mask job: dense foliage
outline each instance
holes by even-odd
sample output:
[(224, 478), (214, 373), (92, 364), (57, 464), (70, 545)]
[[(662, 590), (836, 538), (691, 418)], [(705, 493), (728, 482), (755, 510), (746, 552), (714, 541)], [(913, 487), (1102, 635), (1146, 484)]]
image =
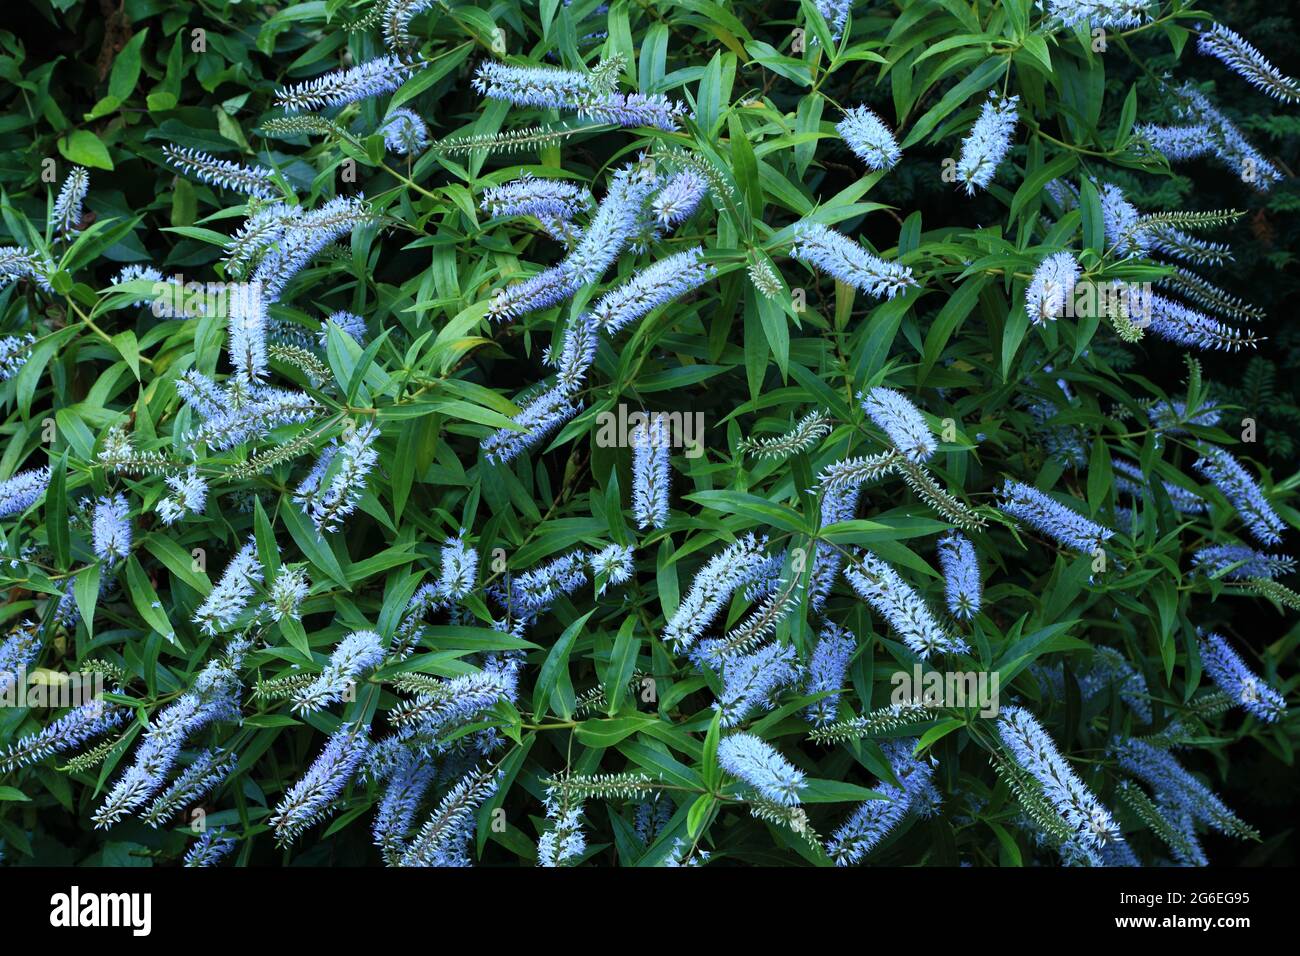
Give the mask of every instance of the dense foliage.
[(1294, 802), (1296, 594), (1293, 573), (1300, 339), (1277, 315), (1294, 288), (1294, 163), (1300, 94), (1289, 22), (1249, 3), (1206, 9), (1178, 0), (805, 0), (797, 2), (328, 0), (260, 7), (231, 0), (13, 0), (25, 21), (0, 29), (0, 412), (0, 695), (0, 851), (6, 864), (722, 865), (751, 864), (1189, 865), (1290, 859), (1289, 828), (1268, 806)]

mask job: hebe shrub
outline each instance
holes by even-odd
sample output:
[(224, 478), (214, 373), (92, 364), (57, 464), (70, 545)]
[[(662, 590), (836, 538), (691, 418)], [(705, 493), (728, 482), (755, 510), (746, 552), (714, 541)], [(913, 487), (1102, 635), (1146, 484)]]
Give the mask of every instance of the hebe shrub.
[(2, 33), (0, 387), (3, 410), (0, 845), (8, 862), (466, 865), (1197, 864), (1261, 835), (1219, 795), (1240, 753), (1289, 767), (1297, 734), (1285, 699), (1295, 686), (1291, 440), (1232, 392), (1273, 325), (1242, 278), (1290, 261), (1285, 245), (1238, 264), (1229, 242), (1266, 243), (1268, 204), (1291, 194), (1286, 158), (1300, 84), (1241, 36), (1253, 23), (1176, 0), (562, 3), (348, 0), (292, 5), (27, 0), (28, 26)]

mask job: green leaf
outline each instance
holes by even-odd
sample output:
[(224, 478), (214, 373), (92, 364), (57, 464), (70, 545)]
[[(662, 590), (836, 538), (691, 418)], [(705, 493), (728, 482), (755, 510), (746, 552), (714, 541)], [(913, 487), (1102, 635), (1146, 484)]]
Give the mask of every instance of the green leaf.
[(635, 669), (636, 662), (640, 647), (640, 638), (634, 634), (638, 622), (635, 617), (628, 617), (620, 627), (603, 681), (608, 705), (607, 713), (611, 715), (617, 713)]
[(655, 722), (655, 718), (643, 715), (605, 719), (594, 719), (581, 722), (574, 729), (577, 740), (585, 746), (596, 748), (605, 748), (614, 746), (628, 737)]
[(918, 378), (923, 381), (927, 379), (931, 370), (953, 334), (957, 331), (978, 302), (980, 293), (991, 277), (980, 275), (966, 280), (957, 288), (936, 316), (926, 337)]
[(100, 586), (100, 568), (98, 564), (91, 564), (82, 569), (76, 576), (74, 586), (74, 598), (88, 634), (92, 636), (94, 631), (93, 624)]
[(156, 591), (135, 556), (129, 556), (126, 562), (126, 574), (128, 586), (133, 605), (152, 629), (166, 638), (170, 642), (176, 645), (177, 641), (171, 624), (161, 605)]
[[(549, 652), (543, 664), (535, 686), (532, 707), (534, 719), (539, 721), (548, 713), (552, 692), (559, 684), (562, 675), (567, 675), (568, 658), (577, 637), (589, 618), (595, 613), (594, 609), (568, 625)], [(563, 719), (568, 719), (571, 714), (562, 714)]]
[(777, 504), (756, 495), (738, 491), (714, 490), (697, 492), (686, 496), (687, 499), (707, 508), (725, 513), (739, 515), (750, 519), (757, 524), (766, 524), (788, 531), (803, 533), (812, 533), (806, 521), (788, 506)]
[(150, 30), (146, 28), (135, 34), (117, 54), (114, 60), (108, 83), (108, 95), (120, 102), (128, 100), (135, 89), (141, 70), (141, 48)]
[(106, 170), (113, 170), (114, 166), (107, 149), (95, 134), (87, 130), (75, 130), (66, 136), (59, 138), (57, 145), (60, 152), (69, 161), (82, 166)]
[(47, 533), (56, 568), (61, 569), (67, 568), (70, 562), (70, 537), (67, 516), (66, 478), (69, 453), (65, 450), (51, 465), (51, 475), (45, 498), (47, 521)]

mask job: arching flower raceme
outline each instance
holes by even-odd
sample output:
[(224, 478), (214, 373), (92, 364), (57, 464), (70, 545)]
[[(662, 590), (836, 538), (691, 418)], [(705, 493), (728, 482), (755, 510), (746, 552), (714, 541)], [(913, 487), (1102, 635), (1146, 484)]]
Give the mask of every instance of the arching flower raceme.
[(8, 693), (19, 682), (23, 675), (37, 659), (42, 647), (42, 630), (36, 625), (29, 622), (23, 622), (13, 628), (0, 644), (0, 694)]
[(880, 298), (891, 299), (901, 291), (916, 284), (910, 268), (886, 261), (868, 252), (855, 242), (819, 223), (804, 221), (795, 227), (795, 244), (791, 251), (791, 255), (868, 294)]
[(354, 428), (341, 445), (330, 466), (337, 469), (327, 487), (311, 499), (310, 519), (320, 532), (334, 532), (340, 529), (345, 518), (354, 512), (365, 492), (367, 478), (378, 461), (378, 451), (373, 447), (380, 431), (374, 421), (368, 421)]
[(79, 166), (73, 166), (65, 180), (55, 201), (51, 216), (57, 234), (66, 237), (72, 237), (79, 234), (83, 213), (83, 206), (89, 187), (89, 175), (87, 170)]
[(36, 339), (30, 334), (16, 336), (7, 336), (0, 339), (0, 383), (9, 380), (16, 376), (26, 362), (30, 348)]
[(134, 761), (121, 775), (92, 818), (97, 827), (108, 827), (141, 806), (165, 786), (167, 776), (178, 761), (185, 740), (200, 729), (216, 721), (238, 721), (240, 717), (238, 701), (238, 679), (215, 660), (197, 678), (193, 688), (156, 714), (135, 753)]
[(526, 173), (518, 179), (486, 189), (480, 202), (480, 207), (494, 217), (505, 217), (529, 215), (539, 218), (553, 218), (567, 221), (588, 210), (593, 202), (590, 192), (584, 187), (566, 180), (540, 178)]
[(633, 490), (632, 499), (634, 516), (640, 528), (663, 528), (668, 520), (670, 471), (668, 426), (662, 414), (650, 414), (647, 421), (639, 424), (632, 434), (633, 454)]
[(858, 106), (847, 110), (844, 117), (836, 127), (840, 135), (868, 168), (877, 171), (889, 169), (896, 165), (901, 155), (901, 151), (892, 132), (879, 117), (866, 106)]
[(378, 666), (384, 659), (384, 650), (379, 635), (372, 631), (364, 630), (352, 633), (336, 646), (327, 665), (313, 683), (304, 688), (294, 696), (293, 709), (299, 712), (310, 712), (318, 710), (343, 699), (357, 679), (367, 671)]
[(653, 310), (674, 300), (701, 286), (716, 274), (714, 268), (703, 261), (701, 248), (692, 248), (656, 262), (603, 296), (592, 309), (593, 318), (602, 329), (611, 335), (646, 316)]
[[(0, 773), (7, 773), (20, 767), (32, 765), (53, 754), (66, 752), (122, 726), (130, 714), (128, 709), (95, 698), (45, 725), (40, 731), (21, 737), (0, 753)], [(0, 649), (0, 695), (6, 690), (6, 673), (16, 673), (19, 669), (5, 662), (6, 653)]]
[(744, 593), (746, 599), (760, 602), (749, 614), (723, 636), (702, 641), (690, 654), (699, 666), (718, 666), (757, 649), (774, 636), (777, 628), (797, 607), (797, 597), (793, 588), (783, 588), (785, 581), (780, 573), (785, 556), (776, 555), (764, 560), (749, 576), (748, 587)]
[(223, 828), (211, 828), (204, 831), (186, 853), (183, 863), (184, 867), (208, 867), (216, 865), (233, 851), (237, 841), (227, 835)]
[(432, 762), (426, 761), (404, 748), (397, 748), (400, 755), (397, 765), (386, 771), (388, 783), (376, 812), (372, 831), (377, 846), (381, 849), (388, 864), (397, 865), (405, 851), (405, 840), (422, 799), (436, 781), (436, 767)]
[(791, 645), (769, 644), (750, 654), (740, 655), (727, 660), (723, 669), (724, 687), (713, 707), (721, 714), (721, 727), (735, 727), (757, 709), (770, 709), (775, 696), (781, 689), (794, 683), (800, 674), (796, 651)]
[(613, 90), (601, 94), (578, 111), (583, 115), (588, 115), (601, 121), (627, 127), (650, 127), (669, 132), (678, 131), (681, 117), (685, 111), (685, 105), (662, 94), (620, 93)]
[(494, 320), (511, 319), (558, 305), (573, 295), (583, 284), (567, 263), (561, 263), (525, 280), (496, 290), (487, 314)]
[(1296, 561), (1288, 555), (1263, 553), (1242, 545), (1225, 544), (1208, 546), (1197, 550), (1193, 555), (1193, 565), (1208, 576), (1224, 577), (1229, 580), (1242, 580), (1256, 578), (1272, 580), (1293, 573)]
[(599, 279), (641, 231), (645, 207), (657, 185), (657, 180), (646, 168), (634, 163), (620, 169), (614, 176), (608, 191), (576, 246), (561, 263), (525, 281), (497, 290), (487, 314), (492, 320), (514, 318), (562, 303), (584, 286)]
[(999, 510), (1022, 521), (1066, 547), (1091, 554), (1102, 548), (1114, 532), (1092, 521), (1040, 491), (1021, 482), (1008, 479), (1000, 491)]
[(367, 333), (365, 320), (356, 314), (343, 310), (332, 312), (322, 323), (318, 335), (319, 344), (323, 349), (327, 347), (328, 339), (328, 329), (331, 324), (336, 326), (345, 334), (359, 344), (364, 343)]
[(324, 819), (363, 761), (369, 745), (365, 729), (344, 724), (330, 737), (322, 751), (303, 776), (287, 790), (268, 821), (276, 833), (277, 841), (282, 844), (291, 842), (317, 822)]
[(220, 786), (234, 771), (237, 761), (234, 755), (205, 750), (199, 754), (186, 770), (163, 792), (156, 797), (142, 816), (143, 821), (156, 828), (162, 826)]
[(504, 101), (516, 106), (563, 109), (578, 109), (605, 91), (594, 76), (589, 73), (546, 67), (523, 67), (487, 60), (479, 65), (472, 83), (473, 88), (487, 98)]
[(328, 73), (308, 81), (276, 90), (276, 103), (290, 113), (339, 106), (395, 91), (414, 73), (414, 67), (394, 56), (382, 56), (349, 69)]
[(7, 517), (22, 512), (39, 500), (49, 484), (50, 472), (48, 467), (41, 467), (16, 474), (0, 483), (0, 517)]
[(421, 753), (431, 756), (444, 748), (443, 738), (459, 727), (470, 722), (510, 694), (513, 686), (513, 675), (505, 671), (485, 670), (477, 673), (467, 674), (445, 682), (436, 692), (403, 702), (389, 712), (391, 721), (398, 729), (398, 736)]
[(1067, 314), (1067, 307), (1073, 300), (1075, 288), (1080, 272), (1078, 264), (1069, 252), (1060, 252), (1047, 257), (1038, 266), (1026, 291), (1025, 309), (1032, 323), (1038, 326)]
[(1204, 125), (1162, 126), (1154, 124), (1142, 124), (1134, 128), (1135, 134), (1149, 142), (1152, 147), (1171, 161), (1185, 161), (1201, 157), (1213, 151), (1213, 143), (1209, 128)]
[(917, 406), (899, 392), (878, 385), (859, 397), (864, 410), (874, 423), (886, 433), (895, 448), (906, 457), (917, 462), (925, 462), (938, 448), (929, 427)]
[(273, 248), (265, 253), (253, 275), (254, 282), (259, 283), (267, 304), (278, 301), (291, 280), (331, 243), (357, 228), (375, 222), (376, 214), (363, 196), (337, 196), (320, 207), (295, 218), (286, 225)]
[(567, 390), (558, 386), (542, 393), (529, 402), (512, 421), (524, 430), (502, 428), (483, 439), (481, 447), (487, 460), (495, 464), (506, 464), (523, 452), (538, 445), (545, 438), (578, 413), (578, 406), (571, 401)]
[(810, 705), (806, 712), (807, 719), (815, 725), (822, 726), (834, 720), (837, 712), (841, 689), (845, 687), (849, 664), (856, 648), (856, 642), (851, 634), (837, 625), (828, 621), (822, 627), (818, 641), (813, 649), (803, 690), (805, 695), (830, 694)]
[(1259, 485), (1229, 452), (1215, 446), (1205, 446), (1202, 456), (1193, 466), (1219, 489), (1237, 511), (1251, 533), (1264, 545), (1278, 544), (1286, 525), (1272, 508)]
[[(1177, 344), (1196, 348), (1232, 351), (1257, 345), (1254, 332), (1240, 330), (1219, 321), (1206, 314), (1160, 295), (1148, 295), (1146, 308), (1142, 311), (1142, 326), (1163, 338)], [(1130, 307), (1135, 315), (1139, 310)]]
[(206, 634), (215, 634), (230, 627), (243, 611), (254, 593), (256, 585), (261, 583), (264, 574), (257, 556), (256, 542), (250, 540), (240, 550), (227, 566), (220, 579), (194, 615), (194, 623), (199, 624)]
[(1156, 793), (1158, 804), (1180, 806), (1197, 821), (1229, 835), (1240, 834), (1245, 827), (1242, 821), (1207, 787), (1185, 770), (1172, 755), (1151, 745), (1145, 741), (1133, 738), (1124, 738), (1113, 744), (1113, 750), (1121, 768), (1147, 782)]
[(1016, 125), (1018, 96), (999, 98), (991, 90), (989, 97), (982, 106), (980, 115), (962, 145), (956, 168), (956, 178), (964, 184), (968, 195), (973, 195), (977, 188), (989, 188), (997, 168), (1010, 150), (1011, 137)]
[(676, 131), (684, 106), (660, 94), (620, 93), (612, 88), (613, 79), (594, 71), (586, 73), (553, 68), (517, 66), (486, 60), (480, 65), (473, 82), (474, 88), (489, 99), (503, 100), (517, 106), (574, 110), (580, 115), (623, 126), (649, 126), (668, 131)]
[(1218, 58), (1229, 68), (1268, 95), (1284, 102), (1300, 102), (1300, 81), (1285, 75), (1264, 57), (1262, 53), (1237, 33), (1221, 24), (1215, 23), (1198, 37), (1198, 49), (1201, 53)]
[(1167, 257), (1201, 265), (1221, 265), (1232, 260), (1233, 256), (1229, 245), (1199, 239), (1180, 229), (1148, 220), (1142, 223), (1144, 230), (1151, 238), (1150, 246), (1153, 251)]
[(932, 781), (934, 770), (932, 764), (913, 755), (915, 738), (904, 738), (884, 743), (882, 747), (894, 775), (902, 786), (880, 783), (872, 787), (884, 798), (864, 801), (835, 832), (825, 848), (838, 867), (860, 863), (910, 812), (927, 817), (937, 811), (939, 796)]
[(723, 738), (718, 747), (718, 763), (727, 772), (754, 787), (761, 795), (781, 805), (792, 806), (800, 804), (800, 791), (805, 787), (805, 776), (769, 744), (752, 734), (736, 733)]
[(748, 582), (761, 563), (763, 542), (752, 535), (747, 535), (708, 561), (695, 578), (689, 591), (663, 631), (663, 640), (674, 645), (674, 649), (680, 651), (690, 646), (712, 622), (724, 604), (739, 587)]
[(1061, 755), (1050, 737), (1035, 717), (1022, 707), (1003, 708), (997, 723), (999, 736), (1016, 763), (1038, 781), (1045, 796), (1063, 820), (1085, 845), (1099, 850), (1109, 842), (1122, 839), (1118, 825), (1109, 812), (1086, 786)]
[(1068, 28), (1082, 23), (1092, 27), (1127, 28), (1138, 26), (1152, 18), (1153, 0), (1048, 0), (1047, 6), (1051, 14), (1060, 18)]
[(956, 532), (948, 532), (940, 537), (938, 543), (938, 554), (944, 577), (946, 599), (949, 612), (959, 619), (970, 620), (980, 611), (982, 599), (982, 588), (980, 571), (974, 547), (968, 538)]
[(898, 575), (894, 569), (869, 551), (854, 553), (844, 571), (845, 577), (857, 593), (888, 621), (903, 641), (918, 657), (925, 659), (932, 653), (963, 653), (968, 647), (963, 640), (946, 634), (920, 595)]
[(689, 218), (696, 209), (708, 191), (709, 185), (704, 176), (692, 169), (687, 168), (673, 175), (654, 198), (652, 205), (654, 217), (659, 224), (666, 228), (674, 227)]
[(828, 853), (840, 867), (857, 863), (883, 840), (906, 816), (911, 801), (908, 794), (899, 788), (882, 784), (873, 788), (884, 798), (863, 802), (835, 832), (827, 846)]
[(700, 247), (694, 247), (655, 262), (603, 296), (593, 309), (593, 317), (600, 326), (612, 335), (633, 322), (638, 321), (654, 309), (666, 304), (696, 289), (717, 275), (716, 268), (704, 262)]
[(736, 449), (760, 459), (781, 460), (798, 453), (812, 450), (822, 438), (831, 432), (832, 428), (829, 418), (821, 409), (815, 409), (799, 419), (788, 431), (776, 436), (755, 438), (743, 438)]
[(577, 245), (565, 260), (566, 267), (580, 286), (596, 281), (607, 272), (622, 252), (642, 230), (645, 224), (647, 205), (660, 183), (651, 166), (640, 161), (623, 166), (615, 173), (607, 193)]
[(456, 867), (469, 866), (468, 846), (475, 833), (477, 810), (495, 793), (500, 781), (500, 771), (474, 768), (465, 774), (446, 794), (414, 838), (400, 860), (400, 866)]
[(274, 183), (274, 174), (271, 170), (258, 166), (250, 166), (217, 158), (201, 150), (165, 144), (163, 148), (164, 159), (174, 168), (203, 182), (263, 199), (272, 199), (280, 194)]
[(391, 112), (381, 125), (379, 130), (383, 135), (386, 148), (402, 155), (411, 155), (423, 151), (429, 143), (429, 131), (424, 121), (410, 109), (400, 108)]
[(104, 561), (113, 561), (123, 559), (129, 554), (132, 540), (132, 530), (129, 518), (129, 504), (124, 495), (118, 494), (113, 496), (99, 499), (95, 507), (92, 527), (94, 553)]
[(203, 512), (207, 501), (208, 484), (198, 473), (196, 467), (192, 466), (184, 474), (167, 476), (165, 480), (173, 494), (160, 499), (156, 507), (157, 513), (165, 525), (172, 525), (187, 514), (198, 514)]
[(307, 578), (307, 572), (302, 568), (286, 564), (281, 566), (272, 582), (264, 609), (273, 621), (296, 621), (302, 618), (300, 609), (311, 590), (311, 583)]
[(1221, 635), (1211, 633), (1200, 637), (1199, 646), (1202, 665), (1213, 682), (1225, 693), (1254, 716), (1267, 723), (1275, 722), (1285, 713), (1286, 707), (1284, 698), (1246, 665)]
[(1214, 155), (1227, 166), (1245, 183), (1262, 192), (1269, 190), (1273, 184), (1283, 179), (1283, 173), (1244, 137), (1241, 131), (1198, 90), (1189, 81), (1175, 92), (1177, 100), (1175, 111), (1180, 119), (1194, 125), (1204, 126), (1210, 133)]
[(525, 615), (534, 616), (543, 612), (561, 595), (571, 593), (588, 581), (587, 571), (590, 554), (584, 550), (579, 549), (529, 569), (512, 580), (504, 603), (508, 602), (512, 609)]

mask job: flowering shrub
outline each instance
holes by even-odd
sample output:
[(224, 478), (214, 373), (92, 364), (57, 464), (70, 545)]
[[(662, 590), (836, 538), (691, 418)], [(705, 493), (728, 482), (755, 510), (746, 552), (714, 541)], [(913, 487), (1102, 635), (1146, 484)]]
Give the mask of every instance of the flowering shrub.
[[(1271, 326), (1242, 284), (1230, 243), (1247, 209), (1290, 188), (1286, 162), (1254, 136), (1237, 105), (1274, 98), (1284, 133), (1300, 84), (1242, 37), (1252, 26), (1175, 0), (597, 4), (343, 0), (287, 6), (129, 1), (105, 20), (95, 4), (30, 0), (33, 12), (94, 41), (57, 56), (43, 27), (1, 35), (4, 247), (0, 249), (2, 637), (0, 654), (0, 845), (8, 862), (464, 865), (1198, 864), (1262, 835), (1219, 794), (1239, 753), (1289, 764), (1296, 743), (1292, 531), (1296, 487), (1264, 450), (1285, 439), (1235, 396), (1241, 350), (1257, 349)], [(1181, 196), (1187, 168), (1231, 194), (1229, 209)]]

